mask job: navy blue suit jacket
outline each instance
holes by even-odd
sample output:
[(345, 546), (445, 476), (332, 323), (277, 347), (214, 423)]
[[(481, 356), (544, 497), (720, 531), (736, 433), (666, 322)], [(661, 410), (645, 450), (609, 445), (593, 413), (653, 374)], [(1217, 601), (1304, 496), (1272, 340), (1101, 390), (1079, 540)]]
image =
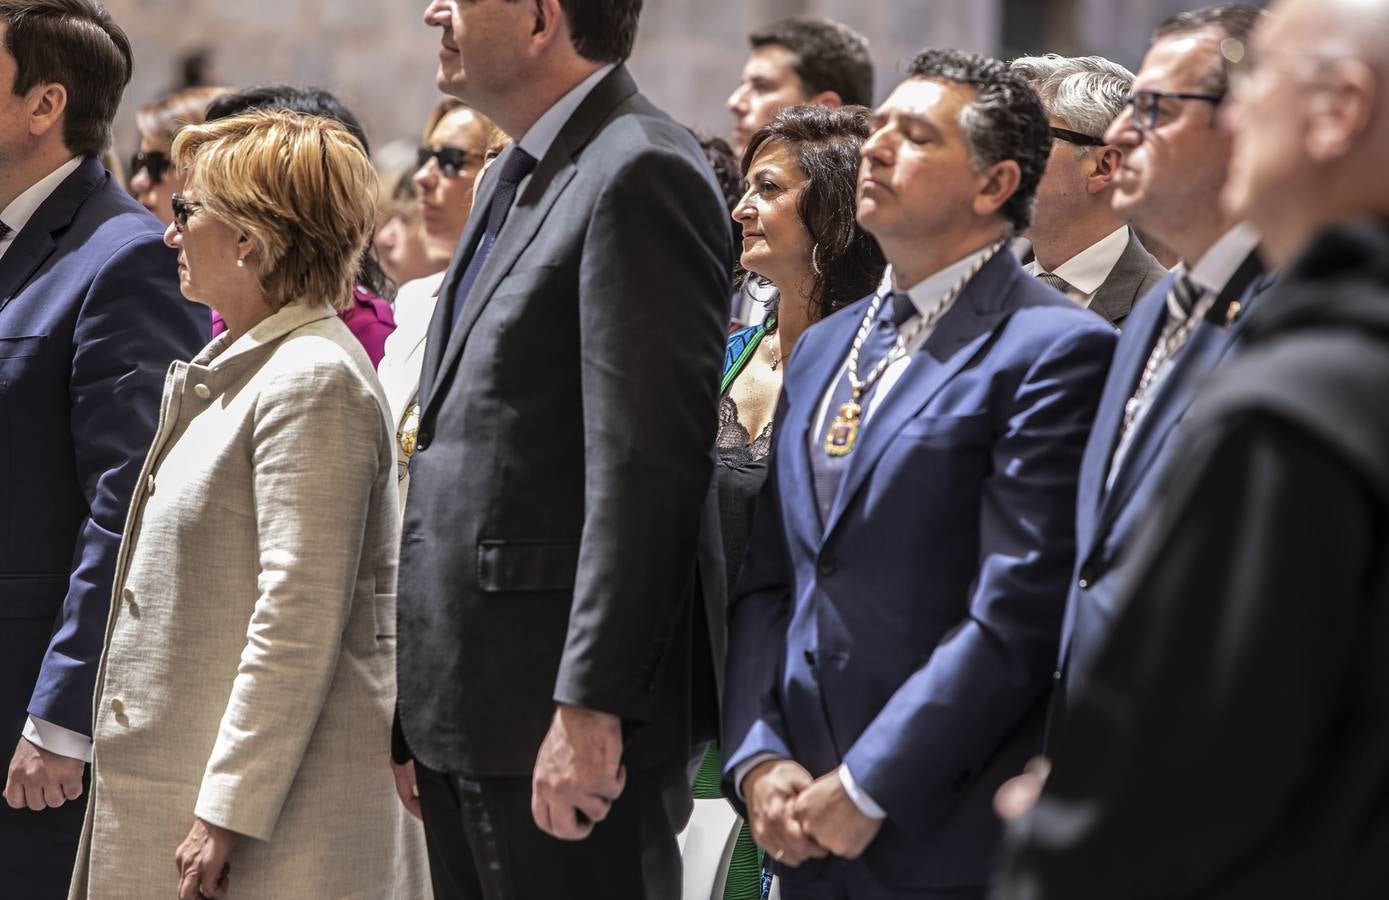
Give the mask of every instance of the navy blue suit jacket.
[[(1139, 422), (1110, 489), (1106, 485), (1126, 406), (1135, 389), (1166, 318), (1166, 298), (1175, 277), (1169, 274), (1135, 305), (1121, 335), (1082, 461), (1076, 511), (1076, 570), (1071, 580), (1056, 674), (1058, 685), (1048, 729), (1048, 746), (1064, 723), (1067, 696), (1088, 669), (1110, 633), (1116, 612), (1123, 562), (1137, 532), (1152, 511), (1174, 441), (1172, 437), (1206, 376), (1229, 354), (1258, 295), (1269, 285), (1256, 258), (1251, 256), (1229, 282), (1160, 385), (1150, 409)], [(1232, 325), (1225, 322), (1232, 302), (1240, 302), (1242, 312)]]
[(0, 681), (0, 722), (8, 729), (3, 738), (11, 748), (28, 713), (73, 731), (89, 735), (96, 665), (103, 645), (115, 563), (132, 489), (154, 432), (166, 370), (173, 359), (190, 359), (207, 341), (211, 323), (207, 309), (184, 300), (178, 289), (175, 253), (162, 244), (162, 225), (128, 196), (94, 159), (87, 159), (45, 200), (0, 259), (0, 620), (0, 651), (8, 677)]
[[(788, 366), (771, 465), (730, 618), (724, 725), (725, 778), (758, 753), (772, 753), (797, 760), (818, 778), (846, 761), (857, 782), (888, 813), (887, 823), (859, 862), (884, 882), (917, 888), (982, 886), (1001, 832), (990, 805), (994, 789), (1038, 750), (1067, 582), (1072, 568), (1076, 472), (1116, 339), (1112, 327), (1024, 273), (1010, 253), (999, 253), (974, 277), (864, 427), (828, 522), (820, 522), (807, 444), (823, 397), (840, 370), (869, 302), (865, 300), (807, 330)], [(818, 863), (808, 863), (783, 878), (815, 877)]]

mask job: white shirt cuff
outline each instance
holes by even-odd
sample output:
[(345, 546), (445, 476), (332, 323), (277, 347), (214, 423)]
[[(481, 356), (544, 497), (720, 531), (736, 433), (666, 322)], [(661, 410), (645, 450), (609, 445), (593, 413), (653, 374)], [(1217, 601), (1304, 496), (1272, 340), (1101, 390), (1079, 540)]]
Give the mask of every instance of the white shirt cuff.
[(735, 791), (739, 800), (746, 802), (743, 790), (743, 781), (752, 770), (761, 764), (770, 760), (778, 760), (783, 758), (776, 753), (765, 752), (755, 755), (735, 768), (733, 780)]
[(842, 784), (847, 795), (861, 813), (870, 818), (877, 820), (887, 819), (887, 814), (863, 789), (858, 786), (846, 764), (841, 764), (837, 771)]
[(92, 740), (87, 736), (29, 715), (22, 732), (24, 738), (37, 747), (57, 755), (89, 762), (92, 756)]

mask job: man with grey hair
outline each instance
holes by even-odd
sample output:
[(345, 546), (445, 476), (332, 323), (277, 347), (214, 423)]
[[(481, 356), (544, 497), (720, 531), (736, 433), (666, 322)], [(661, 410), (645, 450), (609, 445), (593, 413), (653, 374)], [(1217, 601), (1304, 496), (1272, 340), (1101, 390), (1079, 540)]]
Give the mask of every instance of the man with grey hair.
[(1124, 149), (1104, 141), (1103, 134), (1124, 109), (1134, 75), (1118, 64), (1098, 56), (1071, 57), (1049, 54), (1015, 59), (1010, 66), (1036, 89), (1048, 114), (1054, 140), (1047, 168), (1038, 190), (1033, 223), (1027, 234), (1036, 257), (1026, 269), (1119, 328), (1136, 300), (1168, 273), (1111, 206), (1114, 184), (1124, 160)]
[(1389, 585), (1384, 548), (1389, 511), (1389, 413), (1382, 399), (1389, 374), (1389, 80), (1389, 3), (1384, 0), (1278, 0), (1252, 40), (1226, 39), (1221, 51), (1234, 66), (1223, 114), (1235, 145), (1221, 204), (1261, 229), (1265, 256), (1284, 271), (1248, 322), (1237, 358), (1215, 375), (1193, 406), (1147, 531), (1131, 554), (1129, 598), (1079, 694), (1045, 794), (1019, 837), (1004, 881), (1006, 898), (1380, 898), (1389, 876)]

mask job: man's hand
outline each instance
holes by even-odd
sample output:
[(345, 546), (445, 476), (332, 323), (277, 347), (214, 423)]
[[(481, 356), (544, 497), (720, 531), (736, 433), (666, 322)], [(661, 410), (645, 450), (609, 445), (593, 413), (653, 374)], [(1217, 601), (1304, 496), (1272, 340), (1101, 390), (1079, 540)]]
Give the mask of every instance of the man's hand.
[(540, 748), (533, 772), (532, 814), (540, 830), (561, 840), (580, 840), (588, 836), (596, 823), (603, 820), (625, 787), (626, 771), (621, 765), (622, 743), (620, 719), (614, 715), (561, 703), (557, 708), (551, 727)]
[(794, 815), (806, 835), (834, 855), (846, 859), (857, 859), (879, 833), (883, 820), (871, 818), (860, 811), (846, 792), (836, 769), (818, 779), (798, 795), (795, 801)]
[(993, 804), (996, 814), (1005, 822), (1012, 822), (1022, 817), (1034, 806), (1044, 786), (1050, 771), (1050, 762), (1046, 757), (1038, 756), (1031, 759), (1026, 765), (1023, 773), (1007, 780), (999, 787), (994, 796)]
[(83, 760), (58, 755), (40, 748), (21, 736), (12, 758), (4, 791), (5, 798), (10, 808), (19, 809), (25, 806), (34, 811), (59, 807), (69, 800), (75, 800), (82, 795), (85, 764)]
[(797, 798), (814, 781), (809, 772), (797, 763), (783, 759), (765, 761), (753, 768), (744, 778), (741, 787), (749, 813), (749, 820), (754, 840), (779, 863), (794, 867), (812, 858), (824, 858), (828, 851), (807, 834), (794, 814)]
[(407, 811), (418, 819), (422, 820), (422, 814), (419, 793), (416, 780), (414, 761), (410, 760), (403, 764), (397, 764), (391, 759), (391, 765), (397, 794)]
[(179, 873), (178, 900), (198, 900), (202, 898), (220, 898), (226, 896), (229, 887), (230, 857), (236, 841), (235, 833), (195, 818), (194, 824), (188, 835), (176, 850), (175, 861)]

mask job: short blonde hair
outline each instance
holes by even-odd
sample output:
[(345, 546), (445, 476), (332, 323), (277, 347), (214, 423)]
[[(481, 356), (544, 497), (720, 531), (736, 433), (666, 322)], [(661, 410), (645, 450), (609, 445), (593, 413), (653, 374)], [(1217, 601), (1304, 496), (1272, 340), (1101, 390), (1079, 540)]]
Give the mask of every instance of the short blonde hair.
[(248, 235), (260, 249), (259, 282), (267, 298), (279, 306), (298, 299), (321, 300), (340, 310), (350, 308), (358, 261), (373, 231), (378, 178), (363, 148), (347, 129), (333, 120), (286, 111), (256, 110), (181, 130), (172, 146), (172, 160), (197, 188), (204, 211)]

